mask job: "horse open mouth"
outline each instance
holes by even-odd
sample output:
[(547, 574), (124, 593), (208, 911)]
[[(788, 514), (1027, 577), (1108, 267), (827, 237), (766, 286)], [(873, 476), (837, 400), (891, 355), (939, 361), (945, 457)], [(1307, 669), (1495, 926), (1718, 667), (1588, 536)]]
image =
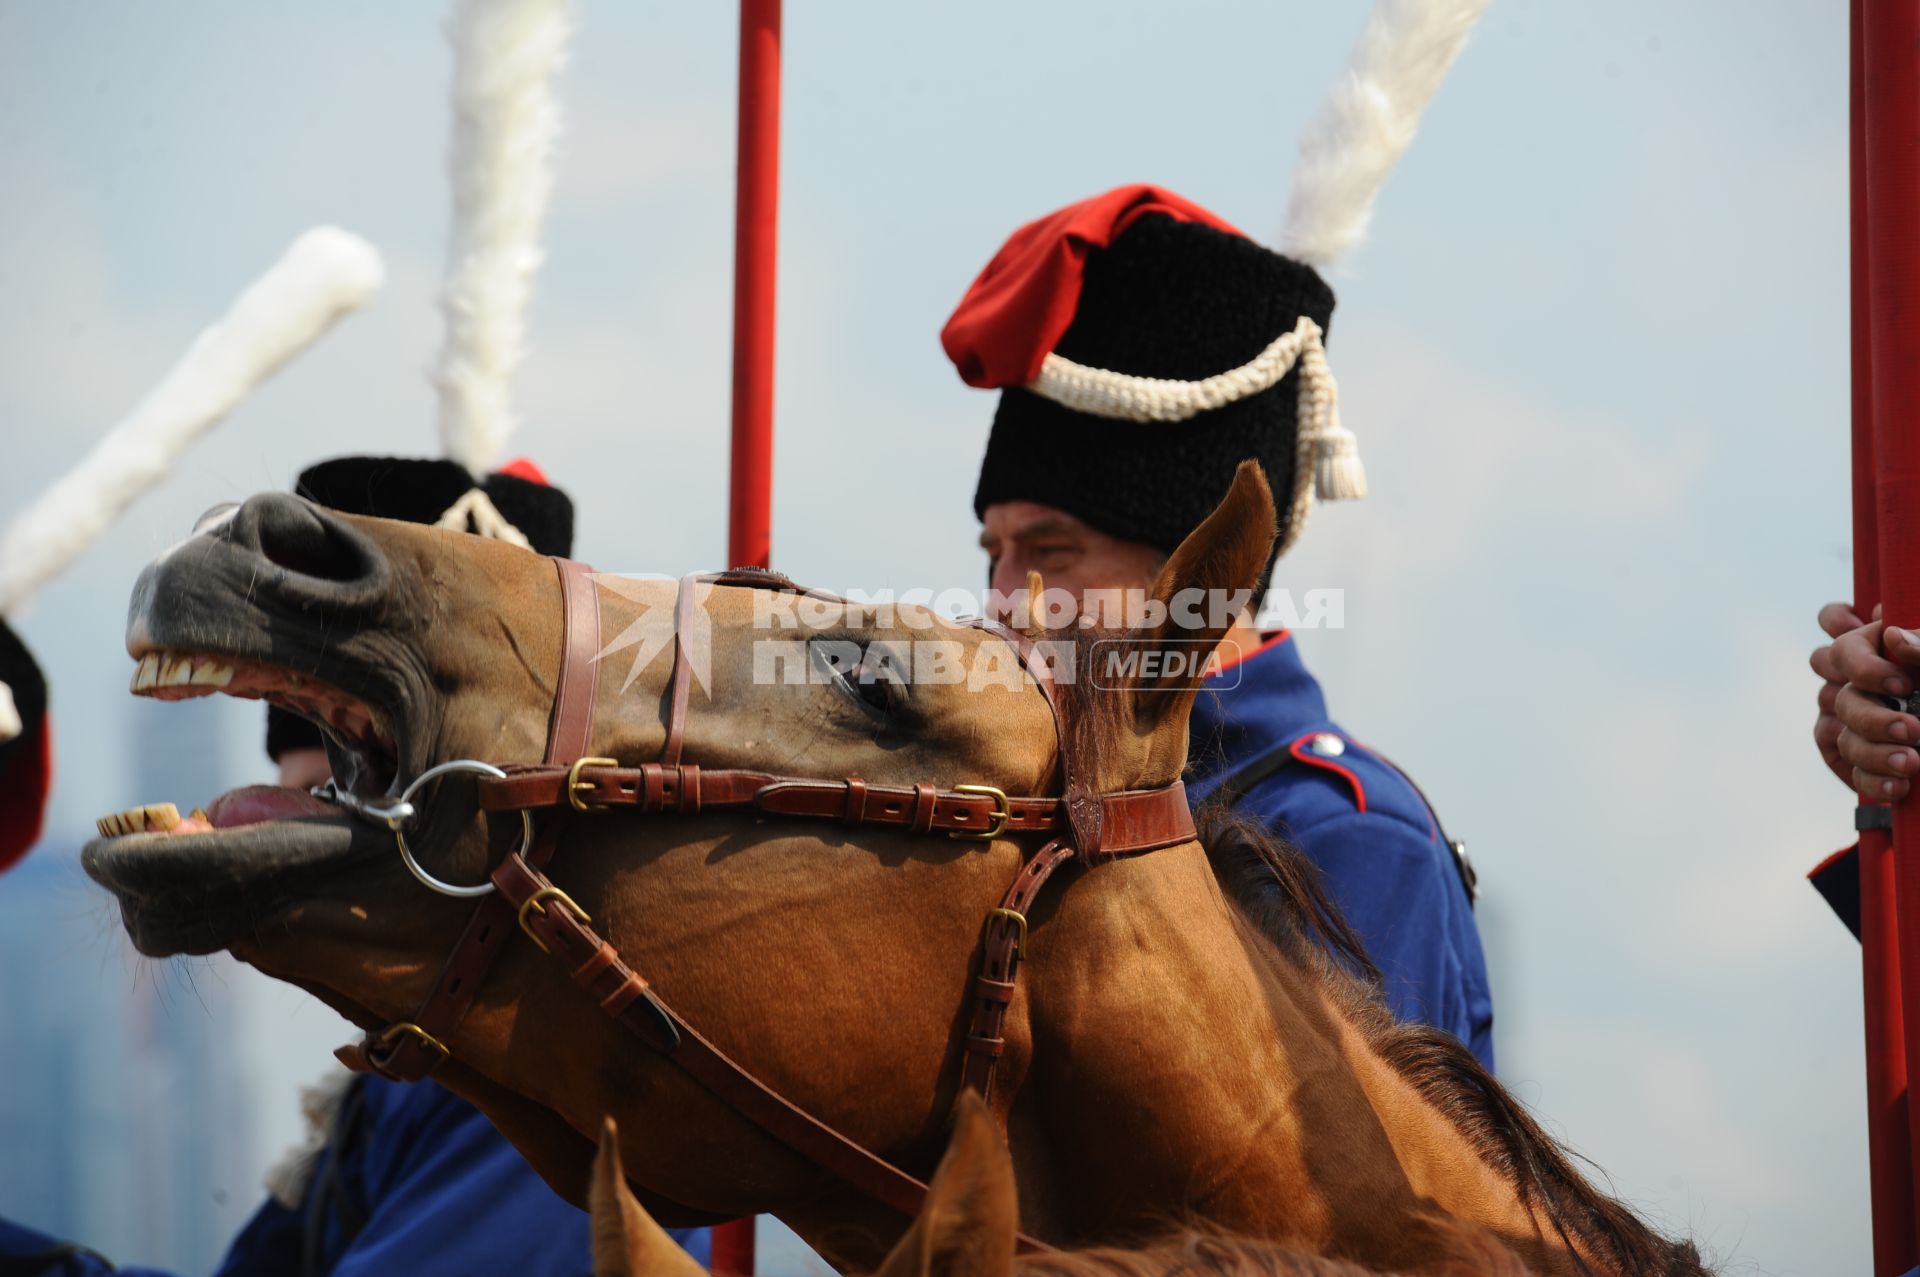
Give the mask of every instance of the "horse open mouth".
[[(98, 821), (100, 835), (82, 850), (83, 868), (120, 898), (126, 927), (140, 951), (151, 955), (218, 950), (347, 862), (394, 851), (393, 839), (305, 790), (250, 784), (220, 795), (183, 818), (174, 802), (157, 802), (109, 814)], [(386, 797), (395, 787), (401, 750), (384, 713), (349, 692), (284, 667), (222, 654), (156, 649), (141, 653), (130, 691), (159, 700), (185, 700), (217, 693), (278, 704), (314, 722), (322, 732), (336, 788), (364, 798)]]

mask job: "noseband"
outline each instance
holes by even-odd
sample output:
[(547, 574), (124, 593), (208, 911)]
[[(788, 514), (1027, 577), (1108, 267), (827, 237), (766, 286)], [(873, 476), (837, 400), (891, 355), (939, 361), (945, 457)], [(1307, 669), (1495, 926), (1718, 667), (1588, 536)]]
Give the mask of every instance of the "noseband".
[[(927, 1185), (791, 1103), (699, 1034), (592, 928), (590, 916), (545, 873), (574, 813), (697, 814), (734, 809), (980, 841), (1045, 836), (984, 922), (981, 967), (971, 982), (960, 1084), (989, 1098), (1033, 903), (1052, 874), (1072, 858), (1089, 865), (1189, 842), (1197, 837), (1182, 782), (1136, 791), (1095, 793), (1075, 766), (1065, 701), (1027, 636), (989, 620), (973, 622), (1011, 645), (1052, 708), (1063, 782), (1058, 796), (1010, 796), (990, 785), (878, 785), (851, 776), (835, 779), (784, 776), (746, 769), (706, 769), (683, 760), (692, 678), (690, 641), (700, 584), (744, 586), (843, 602), (770, 572), (746, 570), (683, 577), (678, 589), (666, 740), (659, 760), (631, 766), (588, 754), (598, 677), (599, 601), (589, 567), (556, 557), (564, 610), (563, 656), (542, 764), (448, 763), (414, 781), (400, 803), (351, 805), (351, 811), (392, 827), (411, 870), (436, 891), (486, 893), (414, 1018), (387, 1026), (340, 1053), (344, 1063), (400, 1081), (418, 1081), (451, 1054), (444, 1042), (461, 1023), (508, 937), (517, 929), (558, 960), (601, 1009), (774, 1139), (862, 1192), (911, 1218), (920, 1211)], [(403, 838), (412, 795), (426, 779), (447, 769), (475, 772), (481, 810), (520, 816), (524, 835), (482, 886), (450, 889), (418, 868)]]

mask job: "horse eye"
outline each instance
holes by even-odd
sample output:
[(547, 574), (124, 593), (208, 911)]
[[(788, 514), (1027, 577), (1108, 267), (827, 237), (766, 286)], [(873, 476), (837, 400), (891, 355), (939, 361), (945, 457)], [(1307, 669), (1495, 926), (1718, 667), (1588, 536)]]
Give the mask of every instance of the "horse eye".
[(845, 682), (849, 690), (861, 703), (864, 708), (883, 718), (894, 705), (895, 686), (890, 677), (883, 671), (877, 671), (864, 661), (845, 675)]
[(866, 644), (848, 640), (825, 640), (810, 644), (812, 657), (827, 681), (843, 696), (871, 717), (884, 720), (897, 703), (899, 694), (894, 675), (884, 661), (872, 660)]

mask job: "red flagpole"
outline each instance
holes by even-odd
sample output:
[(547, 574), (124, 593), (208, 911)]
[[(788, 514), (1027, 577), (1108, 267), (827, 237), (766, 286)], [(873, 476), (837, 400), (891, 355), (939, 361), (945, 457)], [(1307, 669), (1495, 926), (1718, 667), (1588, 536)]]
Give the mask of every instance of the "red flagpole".
[[(1858, 56), (1863, 72), (1860, 119), (1864, 126), (1866, 262), (1853, 265), (1866, 284), (1873, 521), (1883, 604), (1890, 624), (1920, 626), (1920, 432), (1911, 416), (1920, 406), (1920, 53), (1920, 4), (1913, 0), (1862, 0)], [(1904, 1061), (1920, 1058), (1920, 944), (1896, 945), (1899, 937), (1920, 937), (1920, 794), (1894, 804), (1891, 852), (1894, 906), (1890, 920), (1884, 903), (1885, 860), (1862, 840), (1863, 887), (1875, 894), (1872, 967), (1869, 1012), (1879, 1023), (1880, 1088), (1889, 1086), (1896, 1043)], [(1895, 1219), (1904, 1214), (1909, 1235), (1920, 1201), (1915, 1198), (1912, 1169), (1920, 1152), (1919, 1112), (1909, 1103), (1902, 1182), (1900, 1142), (1883, 1124), (1888, 1090), (1874, 1094), (1873, 1126), (1883, 1130), (1876, 1175), (1876, 1256), (1883, 1227), (1889, 1256), (1897, 1238)], [(1900, 1013), (1897, 1030), (1887, 1022), (1896, 1003)], [(1904, 1186), (1904, 1203), (1890, 1199)], [(1903, 1262), (1912, 1263), (1910, 1242)]]
[[(740, 10), (730, 492), (727, 566), (771, 566), (772, 450), (779, 159), (781, 0), (742, 0)], [(711, 1231), (711, 1270), (734, 1277), (752, 1277), (755, 1265), (755, 1220), (751, 1217), (715, 1226)]]
[(728, 566), (770, 566), (776, 257), (779, 162), (781, 0), (741, 0), (732, 392), (732, 443)]
[[(1898, 922), (1891, 837), (1885, 830), (1862, 830), (1859, 839), (1861, 929), (1874, 1268), (1875, 1277), (1897, 1277), (1911, 1268), (1915, 1258), (1914, 1207), (1916, 1202), (1908, 1105)], [(1881, 600), (1874, 429), (1866, 140), (1867, 136), (1862, 0), (1852, 0), (1850, 39), (1850, 251), (1852, 355), (1852, 473), (1855, 612), (1865, 618)]]

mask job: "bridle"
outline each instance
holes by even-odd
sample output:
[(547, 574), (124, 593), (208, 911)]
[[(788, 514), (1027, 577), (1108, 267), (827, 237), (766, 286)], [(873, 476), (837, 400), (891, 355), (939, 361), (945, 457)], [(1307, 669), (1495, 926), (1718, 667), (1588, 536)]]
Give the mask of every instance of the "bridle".
[[(485, 892), (427, 997), (410, 1020), (393, 1023), (340, 1052), (343, 1063), (399, 1081), (418, 1081), (451, 1055), (445, 1043), (466, 1015), (506, 941), (517, 930), (559, 961), (603, 1011), (773, 1138), (821, 1168), (909, 1218), (919, 1213), (927, 1185), (788, 1101), (697, 1032), (592, 928), (590, 916), (546, 874), (566, 825), (577, 813), (696, 814), (737, 809), (986, 842), (1023, 835), (1045, 835), (985, 921), (980, 969), (971, 981), (960, 1085), (990, 1096), (1033, 904), (1052, 874), (1071, 859), (1090, 865), (1190, 842), (1197, 836), (1181, 781), (1145, 790), (1096, 793), (1075, 766), (1067, 704), (1026, 635), (987, 619), (972, 622), (1012, 645), (1053, 712), (1063, 782), (1058, 796), (1010, 796), (990, 785), (878, 785), (853, 776), (824, 780), (682, 762), (693, 674), (689, 642), (700, 584), (744, 586), (842, 601), (757, 568), (684, 577), (675, 601), (673, 657), (665, 744), (658, 760), (633, 766), (588, 754), (598, 677), (599, 600), (589, 567), (556, 557), (564, 614), (563, 651), (544, 760), (541, 764), (447, 763), (416, 779), (398, 804), (345, 803), (353, 813), (391, 826), (411, 869), (428, 885), (455, 895)], [(524, 835), (482, 886), (452, 889), (419, 869), (404, 840), (414, 790), (446, 770), (475, 772), (481, 810), (521, 816)]]

